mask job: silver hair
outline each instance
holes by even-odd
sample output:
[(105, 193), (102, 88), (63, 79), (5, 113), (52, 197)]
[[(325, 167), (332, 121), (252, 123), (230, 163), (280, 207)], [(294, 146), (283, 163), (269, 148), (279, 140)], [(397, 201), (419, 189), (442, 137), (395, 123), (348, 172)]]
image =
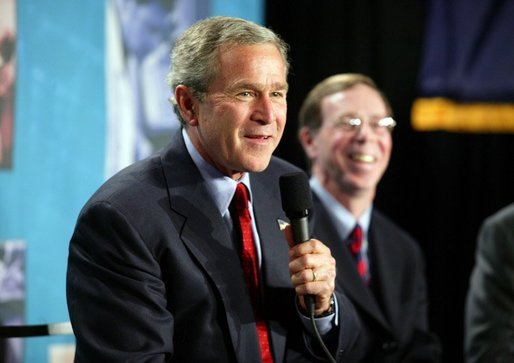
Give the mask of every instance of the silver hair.
[(170, 86), (172, 95), (170, 100), (180, 121), (184, 123), (177, 106), (174, 96), (174, 90), (179, 85), (187, 85), (191, 90), (193, 95), (202, 101), (205, 96), (208, 87), (219, 71), (219, 51), (222, 46), (239, 45), (270, 44), (275, 45), (283, 57), (286, 69), (286, 76), (289, 69), (288, 53), (289, 47), (276, 33), (265, 27), (244, 19), (222, 16), (215, 16), (198, 21), (178, 37), (171, 52), (171, 62), (170, 71), (167, 78), (168, 85)]

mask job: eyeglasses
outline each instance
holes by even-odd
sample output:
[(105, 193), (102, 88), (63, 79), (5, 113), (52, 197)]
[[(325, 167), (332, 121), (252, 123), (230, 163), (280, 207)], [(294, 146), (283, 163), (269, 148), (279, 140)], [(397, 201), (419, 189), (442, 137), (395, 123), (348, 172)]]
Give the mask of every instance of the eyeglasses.
[[(383, 134), (392, 132), (396, 125), (396, 121), (391, 117), (385, 117), (383, 118), (372, 118), (367, 121), (369, 126), (375, 134), (383, 135)], [(333, 123), (333, 127), (346, 131), (355, 132), (361, 128), (364, 122), (361, 118), (353, 116), (348, 115), (344, 115), (337, 119)]]

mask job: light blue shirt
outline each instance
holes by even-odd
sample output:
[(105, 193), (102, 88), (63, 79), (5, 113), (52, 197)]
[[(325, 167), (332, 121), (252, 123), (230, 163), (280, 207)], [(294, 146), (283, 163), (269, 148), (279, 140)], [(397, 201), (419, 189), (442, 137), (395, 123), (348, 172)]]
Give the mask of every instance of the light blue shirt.
[(357, 223), (361, 226), (363, 233), (363, 238), (361, 250), (364, 258), (369, 267), (368, 245), (368, 234), (372, 210), (373, 206), (371, 204), (365, 211), (360, 218), (356, 219), (347, 209), (328, 192), (324, 188), (316, 177), (312, 176), (310, 179), (310, 185), (312, 190), (318, 197), (325, 208), (335, 227), (341, 239), (341, 243), (347, 241), (350, 234)]

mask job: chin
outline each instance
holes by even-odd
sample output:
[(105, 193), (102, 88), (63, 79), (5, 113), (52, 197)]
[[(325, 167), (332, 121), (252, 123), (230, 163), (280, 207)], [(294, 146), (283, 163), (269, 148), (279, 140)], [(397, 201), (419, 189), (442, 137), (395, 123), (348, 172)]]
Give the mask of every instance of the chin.
[(250, 171), (255, 172), (257, 172), (265, 170), (268, 166), (270, 162), (272, 154), (270, 153), (260, 153), (258, 154), (248, 155), (248, 156), (243, 162), (243, 166)]
[(247, 164), (245, 169), (249, 172), (261, 172), (265, 170), (268, 167), (270, 160), (266, 160), (268, 161), (262, 161), (258, 162), (250, 163)]

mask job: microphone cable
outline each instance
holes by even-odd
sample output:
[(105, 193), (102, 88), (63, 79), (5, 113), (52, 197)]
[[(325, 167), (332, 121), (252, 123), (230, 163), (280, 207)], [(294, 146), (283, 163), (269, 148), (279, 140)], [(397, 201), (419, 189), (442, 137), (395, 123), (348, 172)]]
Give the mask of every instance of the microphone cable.
[(316, 339), (322, 348), (326, 356), (326, 357), (330, 363), (336, 363), (336, 361), (326, 346), (319, 332), (317, 325), (315, 321), (315, 306), (314, 299), (308, 299), (308, 307), (310, 318), (311, 323), (315, 334)]

